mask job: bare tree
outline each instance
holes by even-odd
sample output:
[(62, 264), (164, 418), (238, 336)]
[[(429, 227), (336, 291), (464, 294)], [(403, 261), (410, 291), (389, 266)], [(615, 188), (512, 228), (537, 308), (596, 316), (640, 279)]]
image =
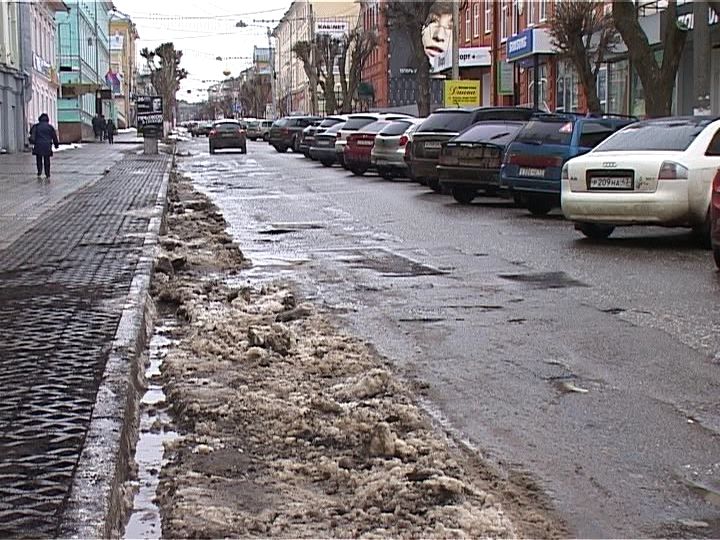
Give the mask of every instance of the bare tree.
[(298, 59), (302, 62), (304, 70), (308, 80), (311, 102), (311, 114), (317, 114), (318, 104), (318, 98), (317, 93), (319, 74), (317, 49), (316, 40), (311, 41), (298, 41), (292, 46), (292, 50)]
[(325, 108), (326, 114), (333, 114), (337, 112), (338, 108), (337, 100), (335, 92), (335, 75), (334, 70), (338, 57), (341, 53), (342, 49), (342, 44), (340, 40), (330, 35), (317, 35), (316, 42), (318, 56), (319, 82), (325, 98)]
[(677, 22), (677, 0), (668, 0), (665, 15), (667, 21), (663, 38), (663, 51), (662, 60), (658, 62), (655, 52), (639, 22), (639, 13), (635, 3), (624, 0), (612, 0), (612, 10), (614, 22), (627, 48), (630, 60), (642, 83), (645, 97), (645, 112), (648, 117), (670, 116), (672, 109), (672, 98), (679, 64), (687, 36), (687, 30)]
[(179, 67), (183, 56), (182, 51), (176, 50), (173, 42), (162, 44), (151, 52), (148, 48), (143, 48), (140, 54), (145, 60), (150, 71), (151, 81), (154, 87), (164, 99), (164, 120), (174, 124), (174, 118), (176, 95), (179, 90), (180, 82), (187, 77), (188, 73), (185, 69)]
[(554, 13), (549, 20), (549, 32), (552, 43), (558, 50), (560, 57), (569, 61), (575, 69), (585, 92), (588, 110), (594, 113), (602, 112), (597, 90), (597, 75), (609, 52), (613, 49), (619, 40), (611, 15), (604, 13), (604, 2), (599, 0), (587, 1), (561, 0), (556, 3)]
[(342, 99), (341, 112), (346, 113), (352, 112), (353, 104), (362, 76), (362, 71), (368, 58), (377, 44), (377, 35), (373, 32), (366, 32), (356, 28), (350, 31), (343, 41), (339, 61), (339, 68)]
[(248, 112), (251, 117), (258, 118), (263, 117), (266, 109), (266, 105), (271, 101), (271, 86), (268, 76), (256, 75), (249, 80), (243, 83), (239, 91), (239, 99), (244, 111)]
[(429, 61), (425, 53), (422, 38), (422, 30), (431, 13), (433, 2), (425, 0), (388, 0), (386, 10), (388, 25), (404, 33), (412, 50), (417, 77), (418, 86), (417, 103), (419, 116), (426, 116), (430, 114), (431, 102), (430, 71)]

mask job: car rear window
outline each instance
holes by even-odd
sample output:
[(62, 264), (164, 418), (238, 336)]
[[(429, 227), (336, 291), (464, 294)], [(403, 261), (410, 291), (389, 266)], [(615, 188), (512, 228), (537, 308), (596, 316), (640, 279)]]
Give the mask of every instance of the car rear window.
[(709, 121), (670, 120), (663, 122), (639, 122), (626, 127), (598, 145), (595, 150), (599, 152), (606, 151), (682, 151), (686, 150), (698, 134), (708, 125)]
[(341, 120), (333, 118), (326, 118), (319, 124), (319, 128), (320, 127), (326, 128), (334, 126), (336, 124), (341, 122)]
[(493, 142), (499, 144), (506, 144), (513, 140), (519, 131), (523, 128), (523, 124), (487, 123), (483, 122), (472, 126), (454, 138), (453, 141), (458, 142)]
[(528, 123), (519, 133), (516, 140), (520, 142), (532, 144), (547, 144), (569, 146), (571, 141), (574, 126), (574, 122), (566, 120), (554, 121), (542, 121), (536, 120)]
[(371, 123), (359, 130), (360, 131), (366, 133), (377, 133), (381, 131), (385, 127), (389, 125), (388, 121), (382, 120), (376, 121)]
[(352, 118), (347, 121), (342, 129), (348, 131), (361, 129), (371, 123), (375, 122), (377, 119), (370, 117), (355, 117), (357, 118)]
[(280, 119), (275, 121), (273, 125), (274, 126), (278, 127), (282, 127), (287, 125), (289, 121), (290, 120), (286, 118), (282, 118)]
[(232, 122), (224, 122), (215, 125), (215, 129), (219, 131), (235, 131), (241, 127), (240, 124)]
[(529, 109), (497, 109), (492, 108), (488, 109), (482, 110), (475, 113), (475, 122), (493, 120), (516, 121), (528, 121), (536, 111)]
[(336, 124), (325, 131), (324, 134), (334, 134), (344, 128), (345, 122), (341, 122), (337, 124)]
[(261, 123), (262, 127), (271, 127), (273, 124), (273, 122), (271, 121), (265, 121)]
[(472, 113), (468, 111), (448, 111), (444, 112), (439, 112), (431, 114), (420, 126), (417, 131), (420, 132), (458, 132), (463, 130), (471, 124), (472, 118)]
[(383, 135), (392, 136), (402, 135), (413, 125), (411, 122), (401, 121), (393, 121), (388, 125), (379, 132)]

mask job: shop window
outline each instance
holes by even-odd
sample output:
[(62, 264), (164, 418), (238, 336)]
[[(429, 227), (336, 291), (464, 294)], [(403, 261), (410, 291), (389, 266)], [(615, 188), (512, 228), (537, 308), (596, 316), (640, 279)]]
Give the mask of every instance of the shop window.
[(628, 97), (629, 75), (629, 65), (626, 59), (621, 61), (612, 63), (607, 65), (608, 73), (608, 87), (607, 112), (617, 114), (628, 114)]
[[(538, 94), (538, 102), (537, 106), (540, 108), (549, 109), (547, 105), (548, 95), (548, 77), (547, 79), (548, 68), (546, 64), (540, 64), (538, 70), (539, 91)], [(533, 98), (534, 96), (534, 68), (527, 69), (527, 102), (534, 104)]]
[(556, 86), (556, 101), (557, 105), (556, 110), (560, 112), (573, 112), (578, 110), (578, 91), (577, 91), (579, 79), (575, 70), (569, 62), (560, 62), (558, 65), (558, 72)]
[(607, 76), (607, 66), (599, 68), (597, 75), (597, 82), (596, 87), (601, 109), (603, 112), (607, 112), (607, 97), (608, 93)]
[(707, 156), (720, 156), (720, 130), (718, 130), (711, 141), (705, 154)]
[(480, 29), (480, 6), (477, 2), (473, 4), (473, 33), (474, 37), (478, 37)]
[(586, 148), (593, 148), (613, 133), (615, 131), (610, 127), (598, 122), (585, 122), (582, 127), (579, 143), (579, 146)]

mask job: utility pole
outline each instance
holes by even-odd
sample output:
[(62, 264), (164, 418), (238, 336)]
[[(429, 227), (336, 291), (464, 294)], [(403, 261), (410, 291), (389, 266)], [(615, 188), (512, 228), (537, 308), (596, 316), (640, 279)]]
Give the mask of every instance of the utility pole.
[(460, 0), (452, 0), (452, 17), (453, 21), (452, 30), (452, 80), (460, 80), (459, 71), (459, 46), (460, 8)]
[(272, 110), (272, 114), (273, 120), (276, 115), (276, 97), (275, 93), (276, 83), (275, 79), (276, 75), (275, 64), (275, 57), (272, 42), (272, 32), (270, 27), (268, 25), (267, 30), (269, 51), (270, 75), (271, 90)]
[[(308, 30), (308, 42), (310, 45), (310, 55), (311, 65), (315, 66), (316, 59), (315, 42), (315, 25), (312, 2), (308, 2), (309, 13)], [(312, 115), (316, 115), (318, 111), (318, 106), (317, 85), (316, 83), (315, 88), (310, 88), (311, 110)], [(312, 81), (308, 81), (309, 85)]]
[(693, 36), (694, 100), (694, 115), (711, 115), (710, 90), (710, 37), (708, 19), (709, 6), (707, 0), (694, 0), (693, 5), (693, 17), (694, 21)]

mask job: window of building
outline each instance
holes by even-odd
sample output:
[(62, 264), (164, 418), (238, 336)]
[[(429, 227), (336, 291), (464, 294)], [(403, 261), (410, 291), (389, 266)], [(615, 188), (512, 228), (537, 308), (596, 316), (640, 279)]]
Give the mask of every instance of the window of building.
[(501, 9), (500, 20), (501, 26), (500, 31), (501, 41), (503, 42), (507, 40), (508, 34), (508, 10), (509, 12), (508, 0), (501, 0)]
[(608, 73), (608, 87), (607, 112), (617, 114), (628, 114), (628, 99), (629, 77), (629, 65), (626, 59), (621, 61), (612, 63), (607, 65)]
[(479, 3), (476, 2), (473, 6), (473, 33), (474, 37), (478, 37), (480, 30), (480, 8)]
[(570, 62), (558, 62), (558, 70), (556, 86), (556, 110), (560, 112), (573, 112), (578, 110), (578, 83), (579, 79)]
[(511, 23), (510, 25), (511, 31), (511, 35), (516, 35), (518, 32), (518, 26), (517, 28), (518, 20), (518, 0), (512, 0), (510, 14)]
[(468, 7), (465, 11), (465, 42), (469, 42), (471, 38), (471, 27), (470, 10)]
[(598, 71), (596, 88), (598, 97), (600, 104), (601, 110), (608, 113), (607, 108), (608, 85), (607, 83), (607, 66), (603, 66)]
[(484, 0), (484, 30), (486, 34), (491, 32), (492, 24), (492, 0)]
[[(547, 5), (546, 0), (538, 0), (537, 4), (538, 10), (539, 22), (543, 22), (546, 21), (547, 17)], [(536, 2), (531, 2), (532, 5)]]

